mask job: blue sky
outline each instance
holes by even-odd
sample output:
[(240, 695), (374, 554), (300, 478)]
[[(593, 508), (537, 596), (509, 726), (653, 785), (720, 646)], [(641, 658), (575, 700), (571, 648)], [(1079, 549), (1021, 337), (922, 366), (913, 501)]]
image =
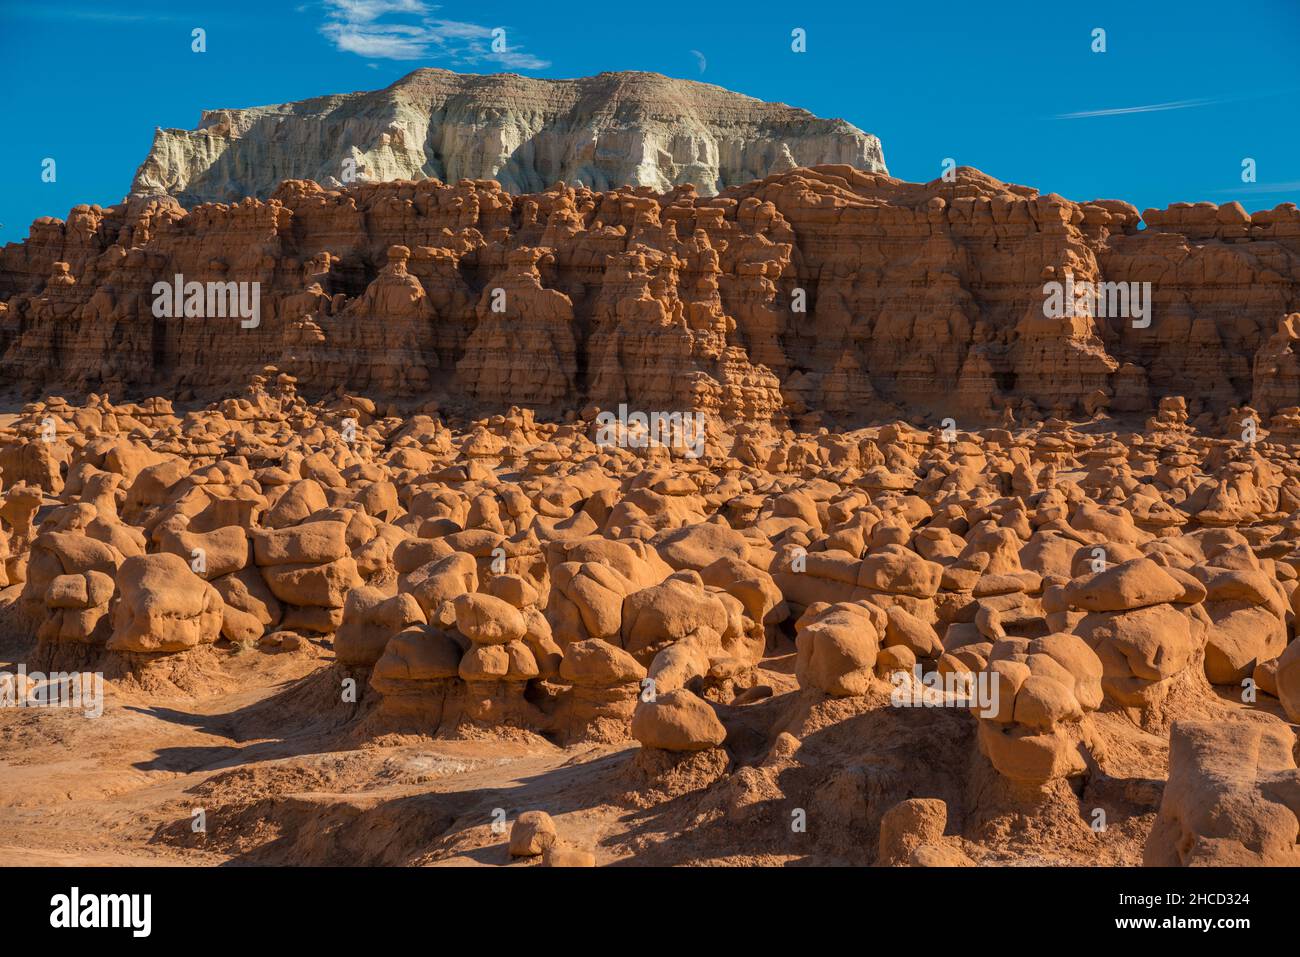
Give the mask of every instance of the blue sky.
[[(1239, 201), (1251, 211), (1300, 197), (1300, 0), (1140, 2), (874, 3), (677, 2), (590, 4), (328, 0), (324, 2), (127, 0), (0, 1), (0, 49), (8, 187), (0, 195), (0, 243), (24, 239), (32, 218), (65, 215), (72, 204), (120, 202), (152, 141), (155, 126), (193, 128), (204, 108), (251, 106), (384, 86), (420, 66), (560, 78), (620, 70), (648, 70), (707, 82), (847, 120), (881, 138), (891, 174), (910, 180), (933, 180), (948, 157), (997, 177), (1077, 199), (1118, 198), (1144, 208), (1182, 200)], [(491, 29), (506, 29), (507, 52), (491, 52)], [(191, 52), (191, 29), (206, 30), (207, 52)], [(791, 30), (806, 30), (807, 53), (791, 52)], [(57, 161), (57, 181), (41, 182), (42, 160)], [(1257, 183), (1242, 183), (1242, 161), (1256, 163)], [(1106, 52), (1091, 52), (1095, 28), (1105, 29)]]

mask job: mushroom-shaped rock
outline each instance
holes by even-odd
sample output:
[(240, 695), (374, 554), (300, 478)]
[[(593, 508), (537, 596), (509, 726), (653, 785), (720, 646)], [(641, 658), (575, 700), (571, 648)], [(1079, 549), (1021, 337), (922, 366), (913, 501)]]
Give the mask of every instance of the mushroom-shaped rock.
[(1054, 634), (1030, 642), (1015, 638), (994, 644), (981, 687), (981, 699), (972, 707), (978, 719), (978, 745), (999, 773), (1016, 782), (1039, 786), (1052, 780), (1082, 774), (1088, 769), (1085, 754), (1097, 741), (1086, 713), (1100, 705), (1101, 662), (1082, 639), (1070, 634)]
[(709, 704), (687, 689), (682, 688), (657, 696), (651, 701), (640, 701), (632, 718), (631, 733), (644, 747), (676, 752), (702, 751), (721, 744), (726, 736), (726, 730)]
[(191, 571), (190, 566), (176, 555), (160, 553), (127, 558), (117, 572), (119, 596), (114, 617), (114, 630), (106, 645), (110, 651), (149, 653), (167, 653), (184, 651), (202, 644), (214, 642), (219, 637), (222, 620), (222, 599), (213, 587)]
[(1251, 554), (1252, 567), (1230, 568), (1197, 565), (1192, 572), (1205, 586), (1204, 609), (1210, 621), (1206, 636), (1205, 663), (1206, 676), (1211, 683), (1237, 685), (1251, 674), (1258, 663), (1276, 658), (1286, 647), (1288, 638), (1287, 619), (1289, 605), (1276, 582), (1260, 568)]
[(1118, 564), (1070, 583), (1065, 589), (1065, 597), (1071, 605), (1090, 612), (1124, 611), (1181, 601), (1186, 590), (1183, 585), (1150, 559), (1140, 558)]
[(502, 599), (479, 593), (470, 593), (457, 596), (453, 602), (456, 626), (458, 630), (476, 644), (490, 645), (505, 644), (523, 638), (527, 630), (524, 619), (519, 610)]
[(641, 685), (647, 674), (646, 668), (628, 652), (601, 639), (589, 639), (571, 643), (566, 647), (559, 668), (559, 679), (571, 687), (562, 709), (560, 723), (568, 740), (583, 740), (618, 741), (626, 739), (628, 722), (634, 711)]
[(938, 592), (943, 572), (943, 565), (925, 559), (915, 552), (900, 545), (890, 544), (874, 551), (861, 561), (856, 583), (861, 587), (877, 592), (905, 595), (917, 598), (931, 598)]
[[(729, 617), (726, 607), (717, 595), (706, 591), (697, 573), (687, 572), (671, 577), (660, 584), (632, 593), (624, 600), (620, 634), (622, 646), (640, 661), (648, 664), (659, 650), (703, 627), (708, 627), (720, 635), (729, 631)], [(693, 581), (681, 576), (694, 575)]]
[(528, 648), (520, 640), (505, 644), (475, 645), (463, 656), (459, 664), (459, 674), (466, 682), (524, 682), (538, 675), (536, 662)]
[(646, 675), (646, 668), (626, 651), (600, 639), (590, 639), (572, 643), (566, 648), (560, 667), (560, 678), (574, 685), (602, 687), (609, 687), (631, 683), (639, 683)]
[[(477, 564), (473, 556), (462, 552), (452, 552), (426, 562), (399, 576), (398, 591), (411, 594), (421, 606), (429, 620), (448, 625), (454, 623), (455, 613), (452, 603), (457, 597), (476, 591), (478, 584)], [(397, 564), (399, 572), (402, 566)]]
[(97, 645), (104, 645), (111, 632), (110, 604), (115, 594), (115, 581), (103, 572), (90, 570), (82, 572), (57, 576), (49, 581), (44, 598), (47, 616), (39, 627), (37, 634), (38, 639)]
[(591, 638), (618, 639), (622, 621), (624, 598), (638, 589), (633, 583), (614, 568), (594, 562), (564, 562), (553, 569), (552, 590), (547, 609), (547, 617), (551, 624), (555, 641), (562, 647), (572, 642)]
[(348, 664), (367, 666), (375, 664), (382, 656), (391, 638), (413, 625), (425, 624), (425, 615), (412, 595), (402, 593), (391, 597), (381, 590), (366, 586), (353, 588), (348, 595), (343, 611), (343, 622), (335, 633), (334, 644), (335, 655), (339, 661)]
[(815, 689), (835, 697), (845, 697), (865, 694), (871, 685), (882, 632), (887, 622), (885, 613), (871, 603), (861, 602), (811, 606), (797, 623), (796, 649), (796, 676), (801, 688)]
[(1107, 697), (1134, 712), (1140, 721), (1151, 723), (1161, 714), (1161, 707), (1177, 682), (1197, 680), (1191, 671), (1203, 652), (1208, 618), (1197, 604), (1206, 593), (1193, 577), (1173, 568), (1163, 568), (1148, 559), (1135, 559), (1044, 592), (1043, 602), (1049, 627), (1067, 629), (1084, 639), (1103, 665), (1102, 686)]
[(426, 730), (436, 729), (442, 720), (445, 698), (458, 678), (462, 649), (452, 637), (441, 630), (424, 625), (414, 625), (393, 636), (387, 643), (371, 674), (370, 685), (383, 696), (381, 709), (385, 714), (416, 717)]
[(475, 644), (462, 656), (458, 669), (459, 675), (466, 684), (464, 714), (470, 720), (489, 725), (533, 726), (541, 720), (534, 707), (523, 697), (528, 682), (539, 675), (540, 671), (533, 653), (522, 640), (512, 640), (505, 643)]
[(249, 553), (248, 537), (244, 529), (238, 526), (224, 526), (205, 533), (190, 531), (181, 523), (167, 523), (155, 532), (155, 537), (160, 543), (161, 549), (177, 555), (187, 561), (195, 572), (208, 581), (240, 570), (248, 563)]

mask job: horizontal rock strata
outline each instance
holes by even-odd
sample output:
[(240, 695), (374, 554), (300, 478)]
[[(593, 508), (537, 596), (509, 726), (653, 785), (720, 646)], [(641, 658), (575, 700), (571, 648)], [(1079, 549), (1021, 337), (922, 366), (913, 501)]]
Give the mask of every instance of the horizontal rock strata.
[[(954, 183), (913, 184), (841, 165), (786, 171), (704, 198), (694, 188), (589, 190), (558, 185), (539, 193), (515, 196), (487, 180), (396, 182), (327, 189), (307, 180), (283, 182), (269, 199), (183, 208), (170, 198), (134, 198), (119, 207), (77, 206), (66, 220), (38, 219), (27, 241), (0, 250), (0, 378), (28, 389), (213, 395), (237, 389), (268, 366), (294, 374), (308, 394), (343, 388), (390, 396), (426, 396), (470, 410), (497, 411), (516, 403), (556, 416), (587, 406), (701, 414), (808, 429), (924, 415), (968, 425), (1039, 421), (1054, 414), (1148, 413), (1165, 394), (1188, 394), (1191, 417), (1247, 406), (1267, 415), (1300, 404), (1295, 313), (1300, 312), (1300, 213), (1292, 203), (1248, 216), (1239, 205), (1183, 204), (1142, 213), (1117, 200), (1076, 203), (962, 168)], [(167, 290), (179, 275), (186, 284), (259, 284), (256, 320), (226, 314), (187, 318)], [(1144, 319), (1116, 315), (1081, 296), (1060, 318), (1048, 315), (1051, 283), (1073, 290), (1110, 283), (1149, 285)]]

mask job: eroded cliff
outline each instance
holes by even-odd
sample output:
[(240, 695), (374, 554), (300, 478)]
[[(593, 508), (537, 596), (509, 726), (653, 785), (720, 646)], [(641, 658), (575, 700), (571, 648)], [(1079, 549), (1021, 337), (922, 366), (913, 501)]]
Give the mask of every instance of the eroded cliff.
[[(843, 166), (790, 170), (703, 198), (691, 187), (599, 191), (561, 186), (519, 197), (488, 180), (389, 182), (332, 190), (304, 181), (285, 182), (270, 199), (183, 208), (171, 199), (138, 197), (116, 207), (78, 206), (66, 220), (38, 219), (27, 242), (4, 247), (0, 260), (0, 377), (35, 392), (59, 389), (127, 394), (167, 387), (177, 396), (240, 386), (268, 366), (297, 375), (304, 390), (360, 389), (488, 409), (521, 403), (555, 415), (593, 403), (812, 427), (918, 414), (975, 422), (1097, 411), (1144, 412), (1168, 394), (1187, 394), (1192, 412), (1223, 412), (1251, 401), (1264, 413), (1300, 402), (1292, 313), (1300, 312), (1300, 214), (1292, 203), (1249, 216), (1239, 205), (1185, 204), (1143, 213), (1118, 200), (1076, 203), (962, 168), (955, 183), (913, 184)], [(157, 288), (178, 276), (186, 283), (258, 283), (261, 313), (254, 328), (235, 318), (159, 316)], [(1051, 282), (1148, 284), (1144, 319), (1099, 314), (1082, 299), (1066, 316), (1048, 316), (1044, 290)]]

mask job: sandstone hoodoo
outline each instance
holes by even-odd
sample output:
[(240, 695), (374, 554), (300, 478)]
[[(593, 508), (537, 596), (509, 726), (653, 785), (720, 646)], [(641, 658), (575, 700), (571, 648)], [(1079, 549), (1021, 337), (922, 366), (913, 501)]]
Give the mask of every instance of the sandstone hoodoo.
[[(49, 389), (222, 398), (270, 365), (297, 376), (312, 396), (343, 388), (377, 399), (423, 397), (462, 413), (500, 412), (520, 403), (551, 419), (598, 404), (603, 435), (649, 444), (680, 436), (708, 443), (708, 417), (804, 430), (838, 429), (921, 416), (956, 429), (1080, 416), (1154, 413), (1152, 428), (1172, 432), (1231, 413), (1238, 434), (1300, 429), (1296, 380), (1267, 370), (1285, 368), (1287, 317), (1300, 312), (1300, 213), (1292, 203), (1229, 222), (1222, 207), (1180, 205), (1143, 213), (1115, 200), (1075, 203), (961, 168), (953, 183), (912, 184), (842, 165), (780, 172), (704, 197), (692, 187), (591, 189), (564, 185), (516, 196), (490, 180), (395, 182), (333, 189), (297, 179), (278, 184), (269, 198), (182, 208), (171, 199), (138, 197), (116, 207), (78, 206), (66, 220), (38, 219), (27, 241), (0, 250), (0, 375), (34, 395)], [(1050, 317), (1048, 288), (1062, 275), (1097, 285), (1151, 282), (1146, 318), (1094, 315), (1085, 297), (1068, 316)], [(1241, 463), (1196, 499), (1202, 523), (1230, 524), (1283, 507), (1251, 491), (1259, 480)], [(207, 316), (205, 296), (171, 317), (152, 310), (158, 295), (171, 302), (179, 282), (202, 291), (218, 286), (230, 308)], [(1131, 479), (1135, 522), (1148, 528), (1179, 520)], [(8, 451), (29, 480), (46, 488), (54, 480), (46, 449)], [(1177, 409), (1160, 404), (1185, 392), (1189, 375), (1199, 386)], [(882, 488), (899, 481), (893, 463), (880, 461)], [(1161, 448), (1176, 473), (1181, 449)], [(1096, 467), (1124, 470), (1095, 450)]]
[(268, 199), (282, 179), (311, 179), (326, 185), (431, 178), (442, 180), (493, 179), (514, 193), (534, 192), (558, 182), (601, 190), (625, 185), (665, 190), (689, 184), (706, 194), (799, 166), (836, 162), (870, 172), (887, 172), (879, 139), (839, 119), (823, 119), (784, 104), (768, 103), (709, 84), (642, 72), (619, 72), (569, 80), (536, 79), (515, 74), (469, 75), (424, 67), (381, 90), (319, 97), (298, 102), (242, 109), (206, 109), (196, 130), (160, 129), (132, 184), (132, 195), (170, 195), (185, 204), (237, 201), (246, 196)]
[[(809, 431), (711, 414), (703, 446), (637, 443), (626, 429), (602, 433), (598, 403), (551, 421), (526, 408), (479, 416), (415, 396), (374, 399), (342, 391), (309, 401), (292, 374), (267, 368), (236, 395), (216, 402), (51, 398), (26, 404), (0, 430), (0, 639), (43, 672), (76, 668), (106, 676), (106, 722), (219, 708), (237, 736), (199, 785), (210, 813), (237, 822), (226, 846), (276, 859), (282, 798), (357, 821), (356, 854), (376, 860), (566, 866), (619, 861), (691, 862), (720, 852), (740, 860), (939, 866), (1042, 860), (1058, 863), (1292, 863), (1299, 826), (1293, 724), (1300, 708), (1296, 625), (1300, 480), (1291, 445), (1239, 434), (1240, 409), (1190, 422), (1183, 397), (1165, 396), (1143, 434), (1102, 413), (961, 430), (889, 424)], [(448, 801), (430, 832), (393, 835), (365, 794), (388, 781), (407, 800)], [(182, 851), (167, 822), (174, 801), (153, 808), (162, 843)], [(7, 695), (43, 686), (24, 671), (0, 688)], [(272, 748), (235, 771), (227, 750)], [(310, 855), (345, 863), (310, 836), (296, 831)]]

